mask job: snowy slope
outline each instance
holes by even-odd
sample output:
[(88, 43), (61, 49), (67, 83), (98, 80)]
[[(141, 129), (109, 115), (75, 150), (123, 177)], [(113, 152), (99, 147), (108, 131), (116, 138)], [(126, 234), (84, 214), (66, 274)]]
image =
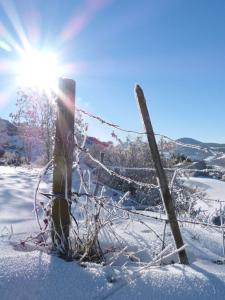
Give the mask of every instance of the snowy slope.
[[(198, 178), (192, 177), (188, 179), (188, 185), (191, 187), (196, 188), (206, 194), (204, 198), (197, 203), (197, 206), (205, 210), (210, 214), (214, 214), (220, 209), (220, 205), (219, 201), (225, 201), (225, 182), (219, 180), (207, 178)], [(225, 203), (222, 203), (223, 208)]]
[(207, 193), (207, 198), (212, 198), (210, 199), (225, 201), (225, 182), (219, 180), (207, 178), (197, 178), (193, 177), (189, 179), (189, 184), (192, 186), (198, 186), (203, 191)]
[(204, 160), (206, 161), (208, 165), (216, 165), (224, 167), (225, 165), (225, 155), (224, 157), (225, 149), (225, 144), (213, 143), (206, 143), (190, 138), (181, 138), (176, 141), (186, 144), (200, 147), (201, 148), (205, 150), (201, 150), (193, 148), (187, 147), (177, 146), (175, 152), (178, 154), (182, 154), (194, 160)]
[[(145, 263), (150, 261), (161, 248), (161, 243), (156, 238), (154, 233), (136, 219), (126, 223), (117, 221), (114, 226), (120, 236), (128, 242), (130, 252), (141, 250), (135, 255), (141, 259), (141, 264), (130, 261), (125, 267), (124, 263), (126, 258), (121, 254), (112, 266), (106, 266), (94, 264), (86, 264), (85, 269), (76, 262), (66, 262), (58, 258), (39, 251), (32, 246), (23, 247), (20, 243), (21, 239), (28, 236), (30, 232), (36, 231), (37, 227), (33, 212), (33, 195), (39, 170), (35, 169), (31, 170), (20, 168), (0, 167), (0, 292), (0, 299), (5, 300), (16, 299), (20, 300), (75, 299), (115, 299), (119, 300), (150, 299), (186, 300), (193, 299), (224, 299), (225, 291), (225, 265), (217, 265), (212, 261), (223, 260), (220, 230), (191, 225), (183, 225), (181, 229), (187, 248), (189, 259), (192, 265), (184, 266), (177, 264), (158, 267), (147, 267)], [(223, 199), (225, 183), (211, 179), (191, 178), (189, 184), (197, 185), (203, 189), (210, 197)], [(162, 236), (163, 225), (160, 221), (142, 217), (143, 221)], [(10, 230), (11, 223), (15, 233), (9, 241), (6, 226)], [(166, 243), (172, 243), (169, 227), (166, 233)], [(48, 191), (48, 184), (43, 184), (42, 189)], [(172, 260), (177, 261), (176, 255)], [(142, 266), (146, 267), (141, 271)]]

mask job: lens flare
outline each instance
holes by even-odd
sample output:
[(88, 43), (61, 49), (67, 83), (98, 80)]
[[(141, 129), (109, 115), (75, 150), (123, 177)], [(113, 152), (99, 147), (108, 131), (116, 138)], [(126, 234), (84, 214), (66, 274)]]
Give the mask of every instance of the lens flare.
[(12, 50), (11, 46), (3, 40), (1, 38), (0, 40), (0, 48), (8, 52), (11, 52)]

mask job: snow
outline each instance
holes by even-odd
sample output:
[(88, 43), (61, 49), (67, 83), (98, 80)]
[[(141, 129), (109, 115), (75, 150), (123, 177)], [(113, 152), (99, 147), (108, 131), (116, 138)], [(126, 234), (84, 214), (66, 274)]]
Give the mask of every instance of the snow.
[(207, 178), (208, 179), (202, 178), (195, 178), (193, 177), (189, 180), (191, 184), (195, 185), (195, 183), (198, 187), (202, 187), (200, 188), (207, 193), (208, 198), (216, 200), (225, 201), (224, 190), (225, 192), (225, 182), (218, 180)]
[[(219, 180), (207, 178), (200, 178), (190, 177), (188, 180), (188, 185), (194, 188), (196, 188), (204, 193), (206, 193), (206, 195), (202, 201), (199, 201), (198, 206), (206, 210), (210, 213), (215, 213), (216, 210), (220, 209), (220, 205), (219, 201), (225, 201), (225, 192), (224, 194), (225, 188), (225, 182)], [(218, 202), (214, 201), (209, 201), (212, 200), (218, 200)], [(224, 202), (223, 205), (224, 207)]]
[(1, 184), (0, 193), (0, 228), (12, 224), (14, 229), (15, 233), (23, 231), (27, 232), (27, 228), (29, 228), (30, 232), (37, 230), (38, 228), (34, 218), (33, 209), (33, 196), (39, 170), (35, 169), (27, 169), (19, 167), (6, 167), (0, 166), (0, 180)]
[[(184, 266), (177, 263), (159, 266), (150, 266), (140, 270), (145, 264), (151, 261), (155, 254), (159, 252), (161, 246), (160, 242), (151, 231), (145, 225), (138, 222), (138, 218), (125, 224), (118, 221), (114, 226), (118, 233), (129, 245), (128, 250), (132, 253), (140, 251), (136, 256), (141, 260), (140, 264), (130, 261), (124, 269), (125, 256), (121, 253), (111, 266), (91, 263), (87, 263), (84, 268), (76, 262), (66, 262), (59, 258), (39, 250), (31, 245), (24, 248), (19, 241), (38, 229), (33, 211), (33, 195), (40, 169), (31, 169), (8, 167), (0, 167), (0, 296), (0, 300), (59, 299), (96, 299), (100, 300), (107, 299), (113, 300), (156, 299), (178, 300), (201, 299), (208, 299), (223, 300), (225, 293), (225, 264), (218, 265), (213, 262), (217, 260), (223, 261), (221, 235), (220, 230), (188, 224), (181, 227), (182, 232), (187, 248), (190, 266)], [(201, 178), (189, 178), (189, 184), (193, 186), (197, 185), (200, 189), (206, 193), (208, 198), (224, 200), (223, 196), (225, 188), (225, 182), (213, 179)], [(162, 222), (143, 217), (142, 221), (162, 235), (163, 226)], [(172, 243), (169, 227), (166, 233), (166, 243)], [(14, 232), (10, 240), (8, 233), (12, 224)], [(47, 191), (48, 185), (43, 183), (41, 188)], [(177, 262), (177, 256), (172, 259)], [(206, 203), (209, 210), (210, 205)]]
[(75, 299), (93, 299), (97, 291), (102, 289), (102, 283), (105, 282), (105, 287), (107, 286), (105, 276), (99, 267), (96, 267), (94, 272), (81, 268), (75, 263), (66, 263), (58, 258), (36, 251), (24, 252), (15, 250), (13, 254), (10, 246), (3, 245), (3, 249), (0, 248), (2, 258), (0, 261), (1, 279), (0, 283), (1, 299)]

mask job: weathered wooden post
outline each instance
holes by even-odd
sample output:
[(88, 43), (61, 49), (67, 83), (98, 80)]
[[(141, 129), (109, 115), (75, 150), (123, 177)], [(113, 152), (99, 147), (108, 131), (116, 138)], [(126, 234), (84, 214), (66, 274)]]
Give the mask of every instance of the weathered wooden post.
[[(171, 229), (175, 242), (177, 249), (181, 248), (184, 244), (179, 227), (174, 208), (171, 195), (169, 189), (167, 180), (161, 161), (156, 141), (148, 110), (146, 103), (145, 97), (143, 91), (138, 84), (135, 89), (139, 106), (147, 136), (150, 149), (156, 170), (156, 174), (159, 180), (160, 187), (162, 195), (165, 210), (167, 214)], [(185, 249), (178, 252), (180, 263), (184, 264), (188, 264), (188, 260)]]
[(52, 235), (53, 249), (59, 252), (59, 254), (66, 258), (70, 256), (69, 238), (70, 224), (70, 204), (72, 180), (72, 168), (74, 144), (74, 125), (75, 103), (75, 81), (70, 79), (60, 78), (59, 81), (59, 94), (57, 100), (57, 110), (56, 125), (55, 142), (53, 158), (54, 159), (53, 182), (53, 190), (52, 219)]

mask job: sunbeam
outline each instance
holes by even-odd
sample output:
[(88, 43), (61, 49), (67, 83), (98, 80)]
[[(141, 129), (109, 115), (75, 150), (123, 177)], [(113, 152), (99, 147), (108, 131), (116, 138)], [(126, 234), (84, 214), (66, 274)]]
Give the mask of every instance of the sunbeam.
[(0, 30), (1, 38), (5, 40), (3, 41), (9, 45), (7, 46), (19, 53), (22, 52), (22, 48), (16, 41), (12, 35), (1, 22), (0, 20)]
[(95, 15), (98, 12), (108, 5), (112, 0), (87, 0), (81, 9), (76, 11), (72, 17), (67, 23), (63, 29), (60, 35), (61, 36), (61, 40), (65, 42), (73, 38), (83, 30), (88, 24)]
[(29, 48), (29, 42), (26, 35), (22, 25), (22, 23), (14, 5), (12, 1), (10, 0), (6, 0), (8, 1), (3, 0), (1, 3), (2, 6), (4, 10), (15, 30), (23, 46), (24, 49)]
[(11, 52), (12, 48), (11, 47), (8, 43), (1, 39), (0, 40), (0, 48), (8, 52)]

